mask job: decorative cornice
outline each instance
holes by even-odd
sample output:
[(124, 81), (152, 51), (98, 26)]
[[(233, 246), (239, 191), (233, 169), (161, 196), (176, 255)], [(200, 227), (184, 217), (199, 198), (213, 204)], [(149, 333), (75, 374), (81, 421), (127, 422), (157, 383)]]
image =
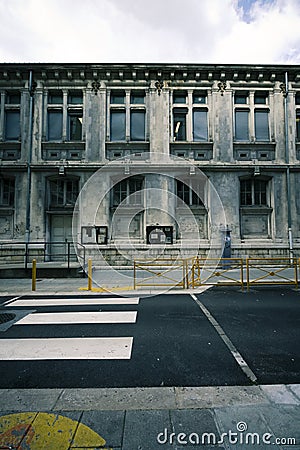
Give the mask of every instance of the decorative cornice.
[(160, 96), (161, 94), (161, 92), (164, 86), (164, 82), (160, 80), (159, 80), (155, 82), (155, 87), (157, 90), (158, 95)]
[(92, 82), (92, 91), (93, 91), (95, 95), (97, 95), (100, 89), (100, 87), (101, 85), (99, 81), (96, 81)]

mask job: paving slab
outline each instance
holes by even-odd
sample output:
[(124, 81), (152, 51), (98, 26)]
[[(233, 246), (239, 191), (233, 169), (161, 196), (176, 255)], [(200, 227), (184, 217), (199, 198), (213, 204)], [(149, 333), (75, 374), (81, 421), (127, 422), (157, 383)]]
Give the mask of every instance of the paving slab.
[(295, 407), (290, 405), (273, 405), (267, 408), (264, 406), (259, 407), (260, 412), (261, 412), (273, 433), (276, 437), (281, 438), (295, 438), (298, 445), (300, 446), (300, 406)]
[(261, 407), (258, 404), (254, 409), (253, 406), (244, 406), (227, 407), (215, 409), (216, 420), (220, 430), (224, 437), (223, 439), (230, 449), (235, 450), (245, 450), (248, 446), (252, 449), (256, 450), (260, 450), (263, 448), (268, 448), (268, 443), (263, 442), (266, 440), (270, 442), (272, 449), (276, 450), (281, 448), (275, 443), (273, 433), (263, 415), (261, 411)]
[[(169, 430), (164, 430), (164, 436), (170, 443), (170, 440), (176, 444), (184, 445), (185, 449), (187, 444), (202, 445), (210, 445), (210, 448), (218, 447), (217, 443), (220, 439), (220, 434), (216, 427), (214, 415), (213, 411), (209, 409), (204, 409), (200, 410), (177, 410), (170, 413), (172, 428)], [(173, 438), (171, 434), (172, 430), (176, 434)]]
[(300, 401), (286, 385), (280, 384), (282, 385), (263, 385), (262, 384), (261, 389), (270, 400), (275, 403), (282, 404), (289, 404), (300, 405)]
[(218, 407), (226, 405), (268, 403), (268, 399), (264, 395), (259, 386), (247, 386), (243, 387), (233, 386), (224, 386), (220, 387), (175, 387), (176, 399), (177, 408), (207, 408)]
[(139, 450), (174, 450), (174, 446), (167, 443), (163, 445), (158, 442), (157, 439), (158, 435), (166, 428), (170, 430), (171, 428), (171, 424), (169, 411), (165, 410), (159, 410), (155, 411), (130, 411), (126, 412), (126, 415), (124, 431), (124, 436), (122, 450), (130, 450), (134, 449)]
[(0, 396), (1, 400), (0, 405), (0, 411), (6, 410), (15, 411), (31, 411), (52, 410), (62, 392), (62, 389), (0, 389)]
[[(123, 431), (125, 418), (125, 411), (84, 411), (80, 422), (87, 426), (104, 438), (106, 442), (106, 446), (109, 447), (117, 448), (122, 446), (123, 435)], [(75, 437), (76, 440), (76, 434)]]
[(85, 389), (65, 389), (56, 404), (54, 409), (71, 410), (125, 410), (172, 409), (176, 408), (174, 388), (163, 387), (161, 388), (149, 387), (151, 388), (123, 388), (115, 389), (111, 388)]
[(288, 387), (286, 388), (290, 389), (297, 398), (298, 399), (300, 400), (300, 384), (291, 384), (286, 386)]

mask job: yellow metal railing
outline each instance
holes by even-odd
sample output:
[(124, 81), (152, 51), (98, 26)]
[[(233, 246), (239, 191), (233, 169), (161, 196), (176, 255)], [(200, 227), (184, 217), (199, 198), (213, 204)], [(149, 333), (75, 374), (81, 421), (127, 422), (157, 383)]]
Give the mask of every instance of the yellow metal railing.
[(153, 260), (134, 260), (134, 289), (141, 287), (172, 287), (189, 288), (189, 281), (188, 272), (189, 268), (188, 259), (180, 258), (173, 260), (170, 258), (160, 258)]
[[(251, 285), (294, 285), (298, 289), (298, 266), (296, 258), (246, 258), (246, 269), (247, 289), (249, 290)], [(300, 266), (300, 258), (299, 260), (299, 268)]]
[(219, 259), (209, 258), (203, 258), (197, 257), (194, 258), (191, 270), (191, 286), (194, 288), (198, 286), (213, 285), (235, 285), (239, 286), (243, 289), (244, 285), (243, 264), (243, 260), (240, 258), (223, 258)]

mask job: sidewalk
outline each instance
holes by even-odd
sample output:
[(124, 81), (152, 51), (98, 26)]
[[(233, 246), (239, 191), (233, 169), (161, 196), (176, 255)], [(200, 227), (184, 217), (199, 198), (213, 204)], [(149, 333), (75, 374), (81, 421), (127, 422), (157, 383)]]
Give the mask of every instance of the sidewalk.
[(8, 279), (0, 279), (0, 298), (7, 295), (11, 296), (26, 295), (86, 295), (112, 294), (124, 296), (137, 295), (156, 295), (167, 292), (168, 294), (201, 293), (209, 287), (205, 286), (194, 289), (172, 288), (155, 286), (152, 288), (146, 287), (135, 289), (133, 287), (133, 279), (128, 276), (123, 279), (119, 277), (107, 276), (107, 271), (102, 271), (102, 277), (98, 276), (97, 284), (93, 282), (91, 291), (87, 290), (88, 282), (87, 278), (45, 278), (36, 280), (36, 291), (32, 291), (32, 284), (31, 279), (26, 278)]
[[(260, 448), (289, 449), (300, 449), (300, 385), (269, 385), (267, 386), (233, 387), (185, 387), (98, 389), (55, 389), (21, 390), (15, 389), (1, 390), (0, 425), (3, 433), (0, 437), (0, 448), (13, 442), (14, 448), (27, 449), (67, 450), (73, 448), (112, 448), (116, 450), (137, 450), (214, 448), (231, 449)], [(18, 433), (13, 432), (18, 426)]]

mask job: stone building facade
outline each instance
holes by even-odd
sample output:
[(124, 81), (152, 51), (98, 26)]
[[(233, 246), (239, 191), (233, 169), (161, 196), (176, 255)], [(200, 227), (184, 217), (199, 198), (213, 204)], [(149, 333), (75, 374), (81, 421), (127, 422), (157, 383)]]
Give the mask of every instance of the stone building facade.
[[(212, 227), (231, 231), (232, 256), (300, 256), (300, 66), (132, 64), (0, 64), (0, 249), (14, 248), (26, 242), (38, 247), (46, 242), (55, 243), (49, 259), (59, 258), (64, 243), (75, 240), (75, 245), (99, 248), (110, 263), (127, 264), (134, 257), (145, 255), (150, 246), (161, 245), (163, 255), (176, 255), (183, 247), (188, 255), (207, 254), (213, 235)], [(84, 219), (72, 229), (73, 212), (78, 195), (97, 170), (100, 174), (95, 180), (91, 198), (83, 198), (79, 209), (85, 207)], [(216, 221), (211, 204), (212, 188), (217, 191), (226, 217)], [(200, 242), (193, 244), (196, 231)]]

